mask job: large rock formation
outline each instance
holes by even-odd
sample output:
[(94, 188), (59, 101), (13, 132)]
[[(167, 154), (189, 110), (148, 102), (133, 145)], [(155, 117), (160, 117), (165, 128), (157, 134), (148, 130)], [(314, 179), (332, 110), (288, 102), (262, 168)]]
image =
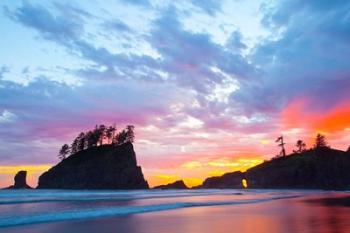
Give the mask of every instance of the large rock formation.
[(42, 174), (39, 178), (38, 188), (41, 189), (148, 189), (148, 183), (144, 178), (142, 172), (141, 167), (137, 166), (136, 157), (132, 143), (126, 143), (118, 146), (110, 145), (104, 145), (84, 150), (77, 153), (65, 159), (48, 171)]
[(179, 181), (175, 181), (175, 182), (164, 185), (157, 186), (152, 189), (188, 189), (188, 188), (183, 181), (184, 180), (177, 180)]
[(314, 189), (346, 189), (350, 188), (350, 158), (349, 153), (325, 147), (304, 152), (300, 154), (294, 154), (266, 162), (250, 169), (245, 174), (249, 188), (291, 188)]
[(243, 173), (239, 172), (227, 173), (222, 176), (207, 178), (201, 185), (195, 188), (243, 188), (242, 180), (246, 179), (248, 188), (253, 188), (262, 189), (266, 188), (287, 189), (343, 189), (350, 189), (350, 151), (346, 152), (325, 147), (306, 151), (300, 154), (294, 154), (268, 161), (249, 169)]
[(28, 185), (27, 185), (26, 181), (27, 171), (20, 171), (15, 175), (14, 180), (14, 185), (7, 188), (12, 189), (30, 189), (32, 188)]
[(212, 189), (216, 188), (221, 189), (227, 188), (238, 189), (243, 188), (242, 180), (244, 177), (242, 172), (238, 171), (230, 173), (227, 173), (221, 176), (207, 178), (203, 183), (202, 185), (197, 187), (198, 188), (205, 188)]

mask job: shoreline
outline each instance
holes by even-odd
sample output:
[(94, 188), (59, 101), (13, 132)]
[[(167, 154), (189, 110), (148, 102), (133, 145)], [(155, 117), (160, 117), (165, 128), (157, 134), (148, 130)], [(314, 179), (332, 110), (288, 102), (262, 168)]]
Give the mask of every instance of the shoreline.
[[(86, 191), (38, 190), (38, 192), (19, 190), (18, 195), (9, 197), (13, 192), (0, 191), (0, 203), (7, 199), (18, 200), (22, 198), (28, 202), (10, 203), (3, 203), (0, 207), (0, 232), (24, 232), (52, 232), (59, 228), (62, 233), (75, 232), (94, 232), (86, 227), (96, 230), (104, 224), (111, 226), (105, 232), (113, 232), (121, 227), (129, 230), (120, 232), (129, 232), (131, 226), (137, 222), (143, 227), (139, 229), (133, 229), (132, 232), (150, 232), (165, 228), (170, 224), (180, 225), (178, 229), (170, 229), (168, 233), (186, 232), (185, 225), (189, 224), (196, 228), (203, 226), (207, 228), (220, 223), (223, 229), (229, 229), (232, 221), (237, 223), (241, 221), (245, 222), (259, 213), (271, 217), (270, 221), (277, 218), (299, 218), (311, 215), (315, 218), (324, 218), (323, 214), (331, 209), (339, 212), (349, 212), (350, 193), (346, 192), (313, 191), (307, 190), (300, 191), (272, 190), (246, 190), (242, 192), (238, 190), (174, 190), (120, 191)], [(269, 233), (278, 232), (270, 229)], [(268, 227), (267, 221), (264, 225), (264, 228)], [(14, 218), (10, 219), (12, 215), (18, 215)], [(219, 230), (215, 232), (230, 232)], [(276, 224), (283, 224), (277, 220)], [(8, 211), (14, 211), (11, 215)], [(210, 222), (203, 221), (203, 218)]]

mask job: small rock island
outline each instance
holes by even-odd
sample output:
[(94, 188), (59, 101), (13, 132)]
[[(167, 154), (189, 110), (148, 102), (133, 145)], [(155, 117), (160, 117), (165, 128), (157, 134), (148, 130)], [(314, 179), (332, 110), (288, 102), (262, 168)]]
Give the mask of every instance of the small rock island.
[(188, 188), (184, 182), (183, 180), (177, 180), (179, 181), (175, 181), (175, 182), (164, 185), (155, 186), (153, 189), (188, 189)]
[(14, 185), (13, 185), (7, 188), (9, 189), (32, 189), (26, 182), (27, 171), (20, 171), (15, 175), (14, 180)]

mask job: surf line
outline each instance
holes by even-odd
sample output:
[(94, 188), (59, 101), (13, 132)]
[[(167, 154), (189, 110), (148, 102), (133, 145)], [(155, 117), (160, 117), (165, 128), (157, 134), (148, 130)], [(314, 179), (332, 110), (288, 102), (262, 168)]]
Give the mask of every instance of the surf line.
[(283, 199), (301, 197), (295, 195), (293, 196), (286, 196), (270, 198), (237, 201), (209, 202), (181, 202), (165, 204), (151, 205), (138, 206), (118, 207), (108, 208), (90, 209), (86, 209), (71, 211), (66, 211), (50, 213), (30, 215), (4, 217), (0, 219), (0, 228), (11, 227), (23, 225), (42, 223), (56, 222), (63, 221), (81, 220), (94, 219), (104, 217), (122, 216), (136, 214), (171, 210), (184, 208), (197, 207), (220, 206), (227, 205), (231, 205), (252, 204), (271, 201), (276, 200)]

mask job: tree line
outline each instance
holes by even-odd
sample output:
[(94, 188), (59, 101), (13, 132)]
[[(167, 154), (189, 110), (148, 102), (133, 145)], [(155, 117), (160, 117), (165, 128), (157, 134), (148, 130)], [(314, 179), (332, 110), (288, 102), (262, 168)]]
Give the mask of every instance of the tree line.
[[(313, 146), (314, 149), (325, 148), (325, 147), (328, 148), (330, 147), (325, 136), (325, 135), (318, 133), (315, 139), (315, 143)], [(285, 145), (283, 135), (281, 135), (281, 136), (277, 138), (275, 142), (279, 143), (278, 145), (281, 149), (280, 153), (275, 157), (282, 157), (286, 156), (285, 148), (284, 145)], [(306, 151), (307, 150), (306, 143), (302, 140), (298, 139), (295, 145), (296, 149), (297, 150), (293, 150), (293, 153), (301, 153)], [(350, 151), (350, 146), (349, 149)]]
[(74, 154), (80, 151), (105, 144), (120, 145), (129, 142), (134, 143), (135, 135), (134, 131), (135, 127), (132, 125), (127, 125), (126, 128), (119, 132), (117, 130), (115, 126), (96, 125), (94, 129), (86, 132), (82, 132), (74, 139), (70, 145), (66, 144), (63, 145), (60, 150), (58, 156), (60, 160), (67, 158), (67, 156)]

